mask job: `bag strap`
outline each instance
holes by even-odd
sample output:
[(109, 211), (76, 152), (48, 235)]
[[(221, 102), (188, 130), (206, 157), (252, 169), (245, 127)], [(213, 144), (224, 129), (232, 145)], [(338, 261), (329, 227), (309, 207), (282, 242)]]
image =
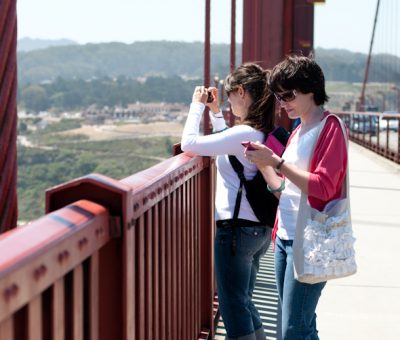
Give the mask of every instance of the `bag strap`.
[[(309, 169), (312, 157), (314, 153), (317, 142), (328, 118), (332, 116), (337, 119), (341, 127), (346, 143), (347, 150), (348, 148), (348, 139), (345, 127), (343, 122), (337, 115), (333, 114), (328, 114), (320, 123), (316, 136), (315, 140), (313, 142), (312, 150), (307, 169)], [(300, 224), (304, 223), (304, 218), (306, 214), (307, 209), (309, 208), (307, 204), (308, 199), (308, 195), (303, 192), (301, 192), (299, 207), (298, 219), (297, 224), (301, 223)], [(349, 163), (347, 159), (346, 175), (345, 179), (342, 185), (342, 194), (341, 196), (348, 198), (349, 188)], [(297, 236), (297, 227), (296, 225), (296, 238)], [(350, 210), (350, 205), (349, 208)]]
[[(315, 150), (316, 144), (318, 140), (323, 128), (329, 117), (335, 117), (339, 123), (341, 127), (346, 144), (346, 148), (348, 151), (348, 138), (345, 126), (343, 121), (337, 115), (330, 113), (321, 122), (317, 136), (318, 137), (314, 140), (314, 144), (312, 150), (312, 154), (310, 155), (313, 155)], [(347, 159), (346, 174), (345, 179), (342, 186), (342, 198), (347, 197), (348, 197), (349, 191), (349, 163)], [(308, 167), (309, 169), (310, 164), (309, 162)], [(312, 156), (310, 159), (310, 163), (312, 161), (311, 160)]]
[[(303, 226), (305, 226), (309, 209), (313, 209), (307, 204), (308, 199), (308, 195), (303, 192), (301, 192), (299, 207), (296, 226), (295, 237), (293, 244), (293, 258), (294, 272), (295, 278), (298, 278), (298, 273), (303, 271), (304, 262), (302, 261), (303, 255), (303, 247), (302, 249), (304, 235), (303, 230)], [(348, 148), (348, 141), (347, 134), (345, 129), (344, 124), (341, 119), (337, 116), (333, 114), (328, 114), (320, 123), (316, 136), (315, 140), (313, 142), (311, 156), (307, 168), (309, 170), (311, 159), (315, 151), (315, 147), (325, 124), (330, 116), (336, 117), (341, 126), (346, 141), (346, 145)], [(349, 167), (347, 161), (346, 177), (343, 185), (346, 189), (346, 198), (348, 194), (349, 180)], [(349, 213), (350, 211), (350, 206), (348, 203)], [(343, 192), (343, 186), (342, 188), (342, 194)]]
[(236, 156), (232, 155), (228, 155), (229, 161), (232, 167), (237, 174), (239, 178), (240, 183), (238, 191), (236, 198), (232, 223), (233, 225), (233, 231), (231, 249), (232, 255), (235, 255), (236, 249), (236, 231), (234, 230), (237, 225), (237, 221), (238, 219), (241, 201), (243, 189), (243, 187), (245, 180), (244, 174), (243, 172), (244, 168), (243, 166), (237, 158)]
[(235, 172), (237, 173), (240, 183), (238, 191), (236, 198), (234, 212), (233, 216), (233, 220), (237, 220), (239, 213), (242, 194), (243, 190), (243, 186), (245, 181), (245, 179), (243, 171), (244, 167), (236, 157), (237, 156), (229, 155), (229, 160)]

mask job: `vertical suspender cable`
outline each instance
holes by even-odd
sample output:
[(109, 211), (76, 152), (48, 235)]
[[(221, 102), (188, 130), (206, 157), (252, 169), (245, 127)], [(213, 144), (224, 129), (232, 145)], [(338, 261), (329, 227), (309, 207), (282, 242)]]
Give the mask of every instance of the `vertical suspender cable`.
[[(236, 65), (236, 0), (231, 0), (231, 32), (230, 53), (230, 70), (231, 72), (235, 69)], [(229, 126), (233, 126), (235, 121), (235, 117), (232, 112), (232, 110), (230, 110), (229, 119)], [(223, 95), (222, 92), (221, 95)]]
[(372, 49), (374, 40), (375, 30), (377, 22), (377, 18), (379, 10), (380, 2), (380, 0), (377, 0), (377, 3), (375, 15), (373, 29), (370, 45), (369, 49), (369, 53), (367, 59), (365, 71), (363, 84), (361, 93), (360, 98), (360, 107), (357, 109), (363, 111), (365, 107), (365, 92), (366, 84), (368, 80), (368, 75), (371, 58)]
[[(205, 0), (205, 30), (204, 53), (204, 86), (209, 88), (210, 84), (210, 45), (210, 23), (211, 13), (210, 15), (211, 7), (211, 3), (210, 5), (211, 0)], [(203, 130), (205, 135), (211, 133), (210, 124), (208, 113), (207, 108), (203, 118)]]
[(0, 110), (0, 197), (0, 232), (3, 232), (16, 226), (17, 220), (17, 194), (16, 190), (17, 176), (16, 142), (17, 132), (17, 109), (16, 104), (17, 82), (17, 68), (16, 55), (17, 33), (16, 6), (16, 0), (4, 0), (0, 2)]
[(231, 73), (235, 68), (236, 60), (236, 0), (231, 0), (231, 33), (230, 54), (230, 69)]

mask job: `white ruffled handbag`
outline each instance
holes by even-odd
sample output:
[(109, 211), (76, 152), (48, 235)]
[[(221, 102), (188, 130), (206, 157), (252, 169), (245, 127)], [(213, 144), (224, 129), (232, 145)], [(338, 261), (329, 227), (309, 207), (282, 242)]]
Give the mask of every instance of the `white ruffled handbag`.
[[(313, 208), (309, 205), (307, 195), (302, 193), (299, 207), (299, 211), (296, 229), (296, 233), (293, 245), (294, 258), (293, 260), (295, 277), (298, 281), (311, 284), (348, 276), (356, 273), (357, 269), (354, 246), (355, 239), (352, 230), (350, 203), (348, 195), (349, 191), (349, 171), (347, 165), (347, 170), (342, 192), (342, 198), (334, 200), (328, 203), (322, 212)], [(316, 141), (326, 121), (329, 116), (335, 116), (339, 121), (348, 146), (347, 134), (343, 122), (336, 115), (330, 115), (321, 122), (320, 130), (314, 143), (314, 150)]]

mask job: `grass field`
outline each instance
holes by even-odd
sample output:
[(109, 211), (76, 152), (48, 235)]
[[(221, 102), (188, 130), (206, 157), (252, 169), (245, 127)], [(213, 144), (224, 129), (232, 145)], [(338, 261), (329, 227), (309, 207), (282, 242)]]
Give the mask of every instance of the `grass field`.
[(130, 124), (114, 126), (110, 125), (85, 127), (58, 132), (48, 132), (40, 131), (24, 137), (24, 145), (18, 145), (18, 193), (19, 221), (31, 221), (44, 214), (44, 206), (45, 190), (51, 187), (94, 172), (102, 174), (118, 180), (148, 168), (171, 156), (173, 144), (178, 143), (182, 132), (182, 125), (174, 123), (154, 123), (150, 124)]

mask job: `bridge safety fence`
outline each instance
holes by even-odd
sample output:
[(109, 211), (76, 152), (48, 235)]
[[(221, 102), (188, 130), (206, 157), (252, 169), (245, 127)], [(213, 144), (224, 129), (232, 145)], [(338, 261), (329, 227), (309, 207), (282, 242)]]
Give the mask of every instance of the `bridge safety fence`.
[(350, 140), (367, 148), (388, 159), (400, 164), (400, 113), (394, 113), (357, 112), (334, 112), (341, 117), (348, 127), (349, 135)]
[(0, 236), (0, 340), (74, 339), (106, 340), (121, 339), (127, 340), (140, 339), (212, 339), (218, 317), (218, 310), (215, 300), (214, 270), (212, 261), (214, 232), (213, 209), (214, 168), (212, 159), (179, 154), (143, 171), (119, 181), (97, 174), (92, 174), (52, 188), (46, 192), (46, 215), (22, 227), (6, 232)]

